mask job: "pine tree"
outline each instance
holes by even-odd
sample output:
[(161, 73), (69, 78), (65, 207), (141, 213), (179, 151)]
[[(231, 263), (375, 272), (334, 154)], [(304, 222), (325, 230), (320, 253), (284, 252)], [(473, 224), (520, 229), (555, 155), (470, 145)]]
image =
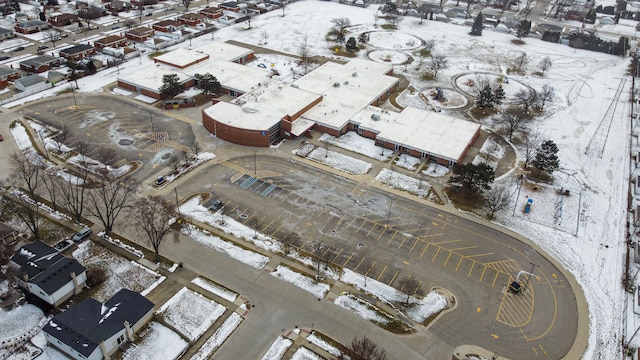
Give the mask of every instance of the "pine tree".
[(481, 36), (482, 35), (483, 25), (483, 16), (481, 12), (475, 17), (470, 34), (473, 35), (477, 36)]
[(527, 20), (523, 20), (518, 24), (516, 32), (516, 36), (520, 39), (523, 37), (529, 36), (528, 35), (531, 28), (531, 22)]
[(502, 85), (498, 85), (494, 90), (493, 95), (493, 101), (495, 105), (501, 105), (503, 100), (505, 97), (505, 93), (503, 88)]
[(481, 163), (477, 165), (470, 163), (462, 165), (457, 164), (452, 168), (453, 173), (448, 182), (454, 187), (473, 192), (490, 189), (490, 184), (494, 181), (495, 171), (490, 166), (485, 163)]
[(482, 89), (480, 90), (479, 95), (476, 101), (476, 106), (483, 108), (487, 107), (488, 108), (493, 108), (495, 101), (491, 88), (488, 84)]
[(533, 165), (538, 169), (538, 176), (543, 171), (551, 175), (554, 171), (559, 169), (559, 159), (557, 155), (558, 151), (557, 145), (551, 140), (546, 140), (548, 141), (543, 142), (540, 148), (537, 152), (533, 161)]
[(349, 38), (347, 41), (345, 46), (347, 51), (352, 52), (356, 50), (357, 50), (357, 43), (355, 37), (349, 37)]

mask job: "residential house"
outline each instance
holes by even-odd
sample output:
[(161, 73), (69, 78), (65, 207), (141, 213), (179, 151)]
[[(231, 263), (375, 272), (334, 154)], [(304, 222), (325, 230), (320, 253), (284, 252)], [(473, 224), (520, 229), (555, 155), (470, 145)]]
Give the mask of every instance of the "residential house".
[(157, 31), (160, 31), (165, 33), (169, 33), (173, 32), (178, 31), (184, 28), (184, 25), (177, 21), (173, 20), (163, 20), (152, 25), (152, 28)]
[(89, 45), (85, 44), (79, 44), (69, 48), (65, 49), (59, 51), (60, 56), (70, 61), (77, 61), (83, 58), (96, 54), (95, 48)]
[(112, 14), (121, 12), (128, 11), (133, 8), (131, 4), (131, 3), (119, 0), (109, 1), (105, 6), (105, 8), (112, 12)]
[(123, 47), (127, 45), (127, 40), (125, 37), (117, 35), (109, 35), (105, 37), (95, 41), (94, 46), (98, 49), (102, 49), (107, 47), (116, 48)]
[(37, 57), (20, 62), (20, 68), (24, 71), (30, 73), (41, 73), (49, 70), (54, 67), (60, 66), (64, 63), (64, 59), (48, 55), (42, 55)]
[(131, 4), (135, 7), (143, 7), (145, 6), (158, 4), (158, 0), (131, 0)]
[(28, 34), (40, 32), (42, 30), (49, 28), (49, 23), (44, 21), (36, 20), (31, 20), (27, 21), (19, 21), (15, 27), (16, 32), (24, 34)]
[(143, 42), (151, 38), (153, 38), (154, 34), (154, 30), (152, 28), (144, 27), (136, 27), (138, 28), (131, 29), (125, 32), (125, 37), (132, 41), (139, 42)]
[[(19, 70), (5, 67), (0, 67), (0, 89), (2, 89), (6, 88), (9, 84), (11, 82), (20, 78), (21, 75)], [(0, 227), (0, 234), (1, 232), (1, 225)]]
[(3, 245), (7, 245), (15, 241), (17, 236), (17, 232), (11, 227), (1, 222), (0, 223), (0, 243)]
[(102, 303), (92, 298), (86, 300), (53, 317), (43, 328), (45, 338), (49, 344), (59, 349), (72, 359), (83, 360), (93, 360), (108, 359), (126, 343), (135, 339), (135, 335), (153, 317), (154, 304), (139, 293), (126, 289), (121, 289), (108, 300)]
[(189, 13), (179, 16), (177, 19), (178, 22), (185, 25), (194, 27), (203, 22), (202, 20), (206, 17), (205, 15), (197, 13)]
[(223, 14), (223, 10), (218, 8), (212, 7), (211, 7), (200, 10), (200, 13), (208, 18), (212, 19), (216, 19), (222, 16)]
[(9, 39), (15, 37), (15, 33), (12, 30), (0, 27), (0, 40), (4, 40)]
[(48, 20), (51, 25), (57, 27), (67, 26), (77, 21), (77, 15), (68, 13), (61, 13), (63, 14), (59, 14), (51, 15)]
[(218, 5), (218, 8), (227, 11), (235, 12), (239, 12), (247, 8), (247, 4), (232, 1), (230, 2), (225, 2), (221, 4)]
[[(76, 260), (68, 258), (61, 254), (50, 246), (40, 241), (36, 241), (22, 247), (10, 258), (11, 264), (16, 270), (14, 277), (19, 286), (51, 305), (58, 306), (71, 297), (81, 292), (87, 281), (86, 268)], [(16, 81), (33, 77), (39, 75), (33, 75)], [(45, 80), (40, 78), (43, 83)]]

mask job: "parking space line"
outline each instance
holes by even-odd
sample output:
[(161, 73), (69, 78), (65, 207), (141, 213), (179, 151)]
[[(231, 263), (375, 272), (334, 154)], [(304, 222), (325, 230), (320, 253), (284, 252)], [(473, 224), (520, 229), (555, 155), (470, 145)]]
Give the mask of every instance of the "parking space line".
[(366, 236), (369, 236), (375, 227), (378, 226), (375, 222), (369, 231)]
[(422, 258), (424, 255), (430, 244), (430, 243), (427, 242), (426, 246), (425, 247), (421, 253), (420, 257)]
[(469, 249), (477, 248), (479, 246), (468, 246), (466, 247), (457, 248), (451, 249), (447, 249), (450, 251), (459, 251)]
[(312, 237), (310, 238), (303, 243), (300, 248), (303, 249), (304, 249), (304, 247), (314, 238)]
[(272, 220), (268, 225), (264, 227), (264, 228), (260, 231), (264, 233), (266, 230), (267, 229), (275, 222), (275, 219), (272, 219)]
[(432, 259), (432, 262), (434, 262), (439, 253), (442, 248), (438, 247), (436, 252)]
[(362, 263), (366, 258), (367, 257), (363, 257), (354, 269), (354, 270), (352, 271), (357, 272), (357, 270)]
[(417, 237), (421, 239), (423, 238), (426, 238), (431, 237), (444, 235), (444, 233), (436, 233), (432, 234), (424, 235)]
[(245, 212), (249, 209), (245, 209), (237, 215), (234, 219), (236, 219), (236, 220), (240, 217), (245, 214)]
[(282, 222), (275, 230), (275, 231), (271, 233), (272, 238), (276, 233), (277, 232), (281, 229), (282, 225)]
[(449, 250), (449, 254), (446, 259), (443, 265), (443, 268), (446, 267), (447, 264), (450, 258), (453, 253), (450, 251)]
[(455, 272), (457, 272), (461, 264), (464, 259), (465, 258), (461, 256), (461, 257), (456, 267)]
[(397, 276), (399, 272), (399, 270), (396, 270), (396, 271), (392, 278), (388, 283), (388, 285), (391, 285)]
[(373, 262), (367, 270), (365, 274), (366, 277), (368, 275), (370, 271), (376, 263), (376, 261), (373, 261)]
[(411, 247), (409, 251), (409, 253), (410, 255), (413, 251), (415, 247), (419, 241), (418, 239), (415, 239), (414, 243)]
[(328, 246), (327, 249), (320, 255), (324, 258), (326, 258), (326, 254), (331, 250), (332, 246)]
[(406, 241), (407, 237), (408, 236), (404, 236), (403, 240), (401, 242), (398, 246), (397, 248), (401, 248), (405, 241)]
[(484, 268), (482, 272), (481, 276), (479, 280), (479, 282), (482, 282), (484, 276), (487, 269), (487, 267), (488, 266), (484, 265)]
[(335, 262), (337, 258), (341, 255), (344, 250), (344, 249), (341, 248), (337, 255), (333, 258), (332, 262)]
[(471, 258), (485, 256), (487, 256), (495, 254), (496, 253), (491, 252), (491, 253), (478, 254), (474, 255), (468, 255), (465, 257)]
[(386, 264), (383, 269), (376, 279), (378, 281), (382, 276), (386, 270), (387, 268)]
[(395, 231), (394, 232), (390, 239), (387, 243), (388, 246), (393, 240), (398, 233), (399, 232)]
[(232, 213), (240, 206), (238, 205), (234, 205), (236, 206), (232, 208), (229, 212)]
[(377, 243), (387, 231), (386, 227), (385, 229), (384, 227), (383, 230), (377, 238), (376, 241)]
[(435, 242), (432, 244), (437, 245), (445, 244), (447, 243), (458, 242), (462, 241), (459, 239), (455, 239), (457, 240), (450, 240), (439, 242)]
[(411, 278), (411, 275), (410, 275), (406, 278), (405, 278), (400, 288), (399, 289), (400, 291), (404, 291), (403, 290), (407, 282), (409, 282)]
[(364, 227), (364, 223), (365, 225), (368, 221), (367, 219), (363, 219), (363, 223), (360, 225), (356, 231), (357, 232), (359, 232), (362, 227), (363, 225)]
[(494, 287), (498, 277), (500, 273), (500, 271), (496, 271), (496, 274), (492, 284), (492, 287)]
[(467, 277), (470, 277), (472, 271), (474, 267), (476, 262), (475, 260), (471, 260), (472, 262), (472, 264), (468, 273)]
[(347, 259), (342, 266), (345, 267), (348, 262), (350, 261), (354, 254), (353, 252)]

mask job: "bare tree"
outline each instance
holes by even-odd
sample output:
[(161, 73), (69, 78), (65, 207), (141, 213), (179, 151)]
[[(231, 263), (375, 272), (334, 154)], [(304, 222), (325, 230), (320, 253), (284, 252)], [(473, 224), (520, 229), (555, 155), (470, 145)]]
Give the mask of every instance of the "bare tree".
[(62, 30), (54, 27), (49, 29), (48, 29), (43, 32), (45, 41), (47, 42), (51, 42), (52, 46), (55, 47), (56, 42), (62, 39)]
[(522, 144), (523, 146), (523, 153), (525, 162), (524, 163), (524, 169), (527, 169), (529, 164), (534, 158), (542, 142), (542, 134), (537, 131), (527, 133)]
[(544, 74), (552, 65), (552, 60), (547, 56), (541, 60), (539, 65), (542, 72), (543, 77), (544, 75)]
[(182, 154), (185, 160), (185, 165), (188, 167), (190, 164), (190, 153), (188, 151), (184, 150), (183, 152), (182, 150)]
[[(351, 360), (388, 360), (388, 358), (385, 350), (381, 348), (375, 343), (370, 339), (365, 336), (361, 338), (355, 338), (349, 346), (347, 350), (347, 354)], [(343, 354), (338, 358), (343, 359), (347, 359)]]
[(60, 194), (60, 199), (63, 207), (72, 212), (74, 216), (74, 220), (78, 223), (82, 221), (82, 216), (85, 209), (85, 193), (89, 174), (87, 170), (83, 170), (80, 176), (76, 176), (68, 179), (66, 184), (62, 184), (59, 188)]
[(433, 54), (431, 57), (431, 62), (430, 67), (433, 73), (436, 78), (439, 71), (447, 68), (448, 66), (448, 60), (444, 54)]
[[(35, 239), (39, 239), (40, 234), (39, 232), (41, 220), (42, 217), (40, 211), (40, 203), (35, 199), (20, 191), (13, 191), (11, 200), (13, 201), (12, 214), (19, 218), (27, 227), (34, 237)], [(18, 189), (17, 187), (13, 186), (14, 190)]]
[(69, 125), (65, 122), (57, 126), (58, 130), (58, 131), (52, 138), (56, 147), (58, 154), (59, 154), (63, 153), (62, 148), (65, 144), (66, 141), (71, 137), (71, 133)]
[(540, 110), (544, 110), (545, 105), (548, 103), (552, 103), (555, 99), (555, 91), (553, 87), (547, 84), (544, 84), (538, 96), (537, 97), (537, 103), (540, 108)]
[(525, 113), (528, 113), (533, 104), (535, 104), (537, 100), (537, 94), (535, 90), (529, 89), (520, 90), (514, 94), (514, 97), (518, 103), (522, 106)]
[(134, 225), (141, 229), (147, 235), (147, 239), (153, 247), (155, 254), (155, 261), (158, 262), (160, 257), (159, 253), (161, 245), (169, 233), (174, 232), (174, 240), (178, 242), (178, 236), (179, 232), (172, 227), (175, 219), (178, 215), (177, 209), (175, 204), (164, 199), (158, 196), (140, 197), (134, 204), (132, 208), (132, 218)]
[(249, 30), (250, 29), (252, 28), (251, 21), (252, 23), (253, 14), (252, 12), (248, 13), (247, 12), (245, 19), (246, 19), (245, 22), (247, 25)]
[(487, 210), (489, 219), (493, 219), (496, 213), (510, 206), (512, 195), (510, 190), (508, 186), (500, 184), (502, 185), (493, 186), (489, 191), (488, 190), (485, 194), (484, 208)]
[(185, 12), (187, 12), (192, 2), (192, 0), (182, 0), (182, 3), (185, 7)]
[(304, 70), (304, 74), (306, 75), (310, 66), (315, 62), (311, 54), (310, 49), (308, 43), (308, 36), (304, 34), (303, 40), (299, 47), (298, 52), (300, 56), (300, 64)]
[(103, 176), (99, 177), (99, 186), (87, 192), (87, 212), (98, 219), (104, 227), (107, 235), (113, 230), (113, 227), (122, 210), (126, 207), (128, 199), (134, 191), (134, 188), (123, 182), (118, 182), (114, 181), (108, 176)]
[(103, 166), (102, 170), (106, 175), (109, 171), (109, 166), (114, 164), (119, 157), (118, 152), (111, 148), (106, 148), (102, 147), (104, 148), (100, 148), (97, 154), (98, 158), (96, 159), (103, 163)]
[(390, 13), (386, 15), (386, 20), (393, 29), (397, 29), (398, 26), (401, 21), (402, 20), (397, 13)]
[(54, 211), (58, 211), (58, 203), (61, 186), (62, 187), (60, 178), (54, 173), (49, 171), (40, 171), (40, 178), (41, 176), (40, 182), (43, 184), (50, 201), (51, 201), (52, 205)]
[(288, 1), (287, 0), (283, 0), (281, 3), (282, 15), (283, 18), (285, 15), (285, 11), (288, 4)]
[(267, 39), (268, 41), (269, 34), (266, 30), (262, 30), (261, 32), (261, 36), (263, 41), (263, 44), (267, 44)]
[(519, 56), (515, 58), (514, 63), (516, 70), (520, 72), (524, 70), (525, 66), (528, 64), (529, 60), (528, 55), (524, 52), (522, 52)]
[(196, 160), (198, 159), (199, 154), (201, 151), (202, 150), (198, 142), (196, 141), (195, 140), (192, 146), (192, 151), (195, 156)]
[(531, 11), (533, 2), (535, 0), (525, 0), (524, 8), (522, 12), (524, 13), (526, 19)]
[(32, 154), (14, 153), (10, 158), (10, 163), (12, 170), (11, 179), (12, 185), (18, 187), (27, 189), (28, 196), (36, 200), (37, 196), (36, 191), (38, 189), (41, 178), (40, 174), (43, 165), (41, 160), (38, 155), (31, 153)]
[(179, 162), (179, 158), (175, 155), (171, 155), (170, 159), (169, 157), (169, 162), (170, 164), (173, 168), (176, 173), (178, 172)]
[(530, 118), (531, 117), (522, 110), (522, 109), (514, 107), (509, 107), (500, 115), (495, 118), (495, 122), (502, 127), (507, 134), (510, 142), (515, 133), (525, 128)]
[(351, 21), (350, 19), (345, 17), (346, 18), (335, 18), (331, 19), (331, 23), (339, 30), (341, 31), (345, 29), (347, 27), (351, 26)]
[(424, 45), (423, 47), (427, 52), (431, 53), (433, 50), (436, 44), (435, 40), (431, 39), (430, 40), (426, 40)]
[(403, 285), (402, 290), (406, 295), (407, 293), (407, 298), (405, 302), (408, 306), (411, 296), (416, 295), (421, 296), (424, 294), (421, 286), (421, 282), (416, 279), (411, 277), (412, 276), (407, 276)]

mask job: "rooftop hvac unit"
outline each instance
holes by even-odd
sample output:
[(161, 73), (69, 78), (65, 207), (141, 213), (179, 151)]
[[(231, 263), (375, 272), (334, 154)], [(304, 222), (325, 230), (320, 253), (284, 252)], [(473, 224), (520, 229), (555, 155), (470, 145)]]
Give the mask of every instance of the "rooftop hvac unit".
[(353, 72), (352, 75), (352, 77), (357, 77), (358, 76), (357, 72)]
[(340, 83), (336, 82), (332, 85), (336, 88), (340, 86)]
[(299, 88), (300, 87), (296, 84), (291, 84), (291, 87), (295, 88)]
[(349, 82), (348, 81), (344, 81), (344, 85), (349, 85)]
[(380, 115), (378, 114), (372, 114), (371, 117), (371, 119), (375, 121), (379, 121), (380, 119)]

